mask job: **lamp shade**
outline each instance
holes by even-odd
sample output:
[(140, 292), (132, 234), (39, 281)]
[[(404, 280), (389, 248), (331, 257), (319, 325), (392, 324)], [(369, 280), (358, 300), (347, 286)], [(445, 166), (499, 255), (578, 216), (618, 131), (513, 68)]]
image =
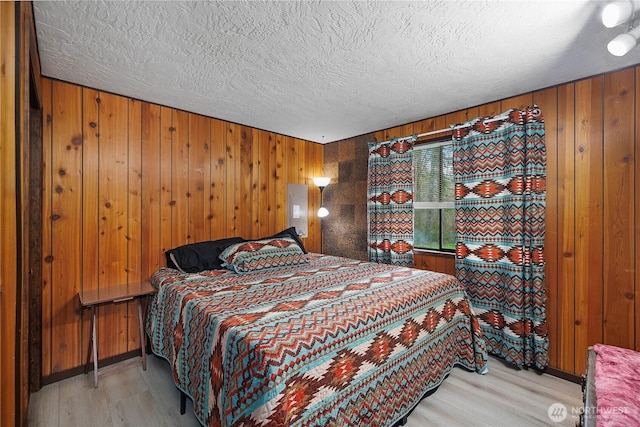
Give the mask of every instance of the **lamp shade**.
[(313, 180), (314, 184), (319, 187), (326, 187), (330, 182), (330, 178), (328, 177), (314, 177)]
[(634, 11), (634, 3), (630, 0), (618, 0), (609, 4), (603, 9), (602, 18), (603, 25), (608, 28), (612, 28), (628, 21), (632, 18)]
[(325, 217), (329, 215), (329, 212), (325, 207), (321, 206), (318, 211), (317, 214), (317, 216), (321, 218)]

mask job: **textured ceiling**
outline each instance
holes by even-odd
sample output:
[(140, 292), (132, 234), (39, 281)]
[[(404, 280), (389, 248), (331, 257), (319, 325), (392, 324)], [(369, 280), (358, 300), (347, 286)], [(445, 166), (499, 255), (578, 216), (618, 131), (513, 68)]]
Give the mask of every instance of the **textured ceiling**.
[(317, 142), (330, 142), (410, 122), (640, 63), (640, 46), (621, 58), (608, 54), (605, 44), (623, 30), (606, 28), (600, 22), (599, 15), (605, 1), (415, 1), (337, 1), (110, 2), (33, 2), (43, 75), (127, 96)]

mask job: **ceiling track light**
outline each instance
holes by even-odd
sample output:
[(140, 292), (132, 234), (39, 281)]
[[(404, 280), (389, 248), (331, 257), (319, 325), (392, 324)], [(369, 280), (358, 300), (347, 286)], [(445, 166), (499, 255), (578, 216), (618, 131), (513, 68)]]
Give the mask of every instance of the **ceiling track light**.
[(629, 0), (617, 0), (605, 6), (602, 12), (602, 22), (605, 27), (612, 28), (627, 22), (632, 19), (639, 6), (637, 1)]
[(637, 44), (638, 39), (640, 39), (640, 24), (627, 32), (619, 35), (612, 40), (608, 43), (607, 48), (610, 53), (615, 56), (623, 56), (633, 49)]
[(636, 46), (640, 36), (640, 25), (634, 22), (636, 14), (640, 9), (640, 0), (616, 0), (606, 5), (602, 12), (602, 22), (605, 27), (610, 28), (616, 27), (622, 24), (628, 24), (628, 31), (619, 35), (608, 43), (607, 48), (610, 53), (615, 56), (623, 56)]

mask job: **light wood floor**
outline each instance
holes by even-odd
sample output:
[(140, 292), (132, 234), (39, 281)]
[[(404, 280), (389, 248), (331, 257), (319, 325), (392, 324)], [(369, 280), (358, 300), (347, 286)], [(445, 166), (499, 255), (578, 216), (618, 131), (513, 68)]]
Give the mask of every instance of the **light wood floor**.
[[(548, 375), (541, 375), (533, 371), (515, 370), (502, 364), (499, 360), (490, 358), (490, 373), (481, 375), (456, 368), (435, 393), (423, 400), (410, 416), (407, 427), (442, 426), (574, 426), (577, 419), (572, 413), (582, 406), (582, 395), (579, 385)], [(186, 414), (181, 416), (179, 412), (179, 393), (172, 381), (168, 362), (155, 356), (149, 356), (148, 369), (144, 372), (140, 363), (124, 365), (118, 369), (100, 376), (98, 388), (94, 388), (92, 373), (71, 378), (45, 386), (42, 390), (31, 395), (29, 405), (29, 426), (88, 426), (92, 427), (117, 426), (199, 426), (191, 403), (188, 399)], [(563, 422), (553, 422), (548, 415), (549, 406), (555, 403), (562, 403), (568, 412)]]

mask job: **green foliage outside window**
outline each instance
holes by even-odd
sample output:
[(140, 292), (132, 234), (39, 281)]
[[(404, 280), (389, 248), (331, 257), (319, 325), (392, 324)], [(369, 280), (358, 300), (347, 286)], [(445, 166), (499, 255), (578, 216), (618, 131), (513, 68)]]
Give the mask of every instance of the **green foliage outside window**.
[(417, 146), (414, 153), (414, 246), (418, 248), (443, 251), (453, 251), (455, 247), (455, 220), (454, 199), (453, 148), (451, 142), (446, 142)]

